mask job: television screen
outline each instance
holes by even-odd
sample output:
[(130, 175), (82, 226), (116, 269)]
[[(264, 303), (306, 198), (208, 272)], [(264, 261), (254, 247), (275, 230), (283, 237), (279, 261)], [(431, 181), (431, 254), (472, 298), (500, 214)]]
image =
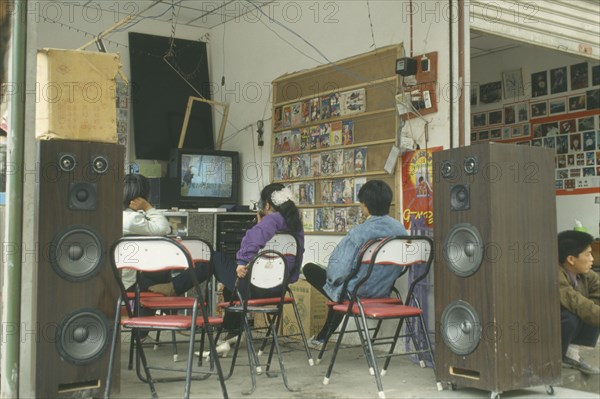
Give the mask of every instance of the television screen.
[(181, 207), (216, 207), (221, 205), (230, 204), (236, 205), (238, 201), (239, 161), (239, 153), (229, 151), (212, 151), (196, 149), (172, 149), (169, 170), (170, 177), (176, 177), (180, 186), (179, 201)]
[(181, 162), (181, 196), (186, 197), (231, 197), (233, 186), (231, 179), (232, 171), (232, 159), (228, 157), (213, 155), (183, 154)]

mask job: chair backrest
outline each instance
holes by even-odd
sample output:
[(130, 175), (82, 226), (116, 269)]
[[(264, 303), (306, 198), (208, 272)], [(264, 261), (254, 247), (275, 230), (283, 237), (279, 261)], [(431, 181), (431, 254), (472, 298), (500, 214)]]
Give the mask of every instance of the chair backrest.
[(203, 263), (210, 262), (212, 258), (212, 249), (209, 243), (199, 238), (189, 236), (191, 237), (182, 237), (181, 242), (190, 253), (194, 263)]
[(263, 250), (253, 259), (249, 266), (250, 278), (250, 282), (252, 286), (263, 289), (272, 289), (287, 283), (289, 272), (286, 266), (286, 260), (283, 254), (277, 251), (271, 250)]
[(115, 269), (132, 269), (137, 271), (150, 272), (187, 269), (194, 266), (189, 250), (184, 246), (173, 239), (160, 236), (127, 236), (119, 239), (114, 243), (111, 249), (111, 263)]
[(294, 235), (288, 232), (278, 232), (267, 242), (261, 251), (269, 250), (278, 252), (284, 255), (287, 261), (293, 264), (288, 265), (290, 276), (299, 274), (300, 270), (300, 264), (301, 260), (300, 247), (298, 240)]
[[(357, 282), (353, 289), (354, 294), (361, 295), (361, 286), (367, 284), (383, 288), (386, 292), (392, 289), (396, 279), (405, 273), (409, 267), (416, 265), (425, 265), (421, 272), (411, 284), (405, 299), (407, 304), (411, 299), (415, 285), (428, 275), (433, 258), (433, 241), (427, 236), (390, 236), (382, 239), (371, 241), (363, 246), (363, 255), (360, 261), (362, 270), (358, 272)], [(381, 269), (391, 267), (402, 268), (396, 272), (382, 273)]]
[(289, 233), (280, 232), (275, 234), (265, 245), (264, 250), (270, 250), (279, 252), (285, 256), (298, 256), (298, 248), (299, 246), (296, 237)]

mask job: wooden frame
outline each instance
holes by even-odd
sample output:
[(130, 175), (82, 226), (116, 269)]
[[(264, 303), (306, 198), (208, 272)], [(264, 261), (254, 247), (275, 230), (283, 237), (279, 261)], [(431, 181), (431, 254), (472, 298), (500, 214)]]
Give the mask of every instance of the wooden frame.
[(221, 150), (225, 128), (227, 121), (229, 109), (229, 104), (215, 101), (193, 96), (189, 96), (188, 102), (179, 140), (178, 148), (182, 148), (187, 132), (191, 111), (194, 101), (203, 102), (208, 104), (212, 106), (222, 106), (224, 110), (217, 140), (216, 150)]

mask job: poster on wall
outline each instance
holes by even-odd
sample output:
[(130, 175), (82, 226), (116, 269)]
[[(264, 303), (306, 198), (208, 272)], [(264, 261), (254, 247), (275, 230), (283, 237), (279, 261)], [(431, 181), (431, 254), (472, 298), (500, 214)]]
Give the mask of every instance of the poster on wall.
[(403, 194), (402, 203), (402, 220), (409, 234), (414, 235), (420, 235), (433, 236), (433, 167), (432, 156), (433, 152), (442, 150), (442, 147), (434, 147), (432, 148), (406, 152), (402, 156), (402, 190)]

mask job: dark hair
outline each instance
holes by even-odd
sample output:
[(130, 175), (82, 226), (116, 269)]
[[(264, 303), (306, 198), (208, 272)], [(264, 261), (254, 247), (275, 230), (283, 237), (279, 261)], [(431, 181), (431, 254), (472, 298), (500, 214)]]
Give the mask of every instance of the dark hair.
[(127, 174), (124, 178), (123, 201), (123, 209), (127, 209), (129, 207), (129, 203), (134, 199), (140, 197), (147, 201), (150, 193), (150, 187), (148, 179), (144, 176), (139, 174)]
[(280, 183), (271, 183), (263, 188), (260, 195), (260, 199), (263, 204), (269, 203), (272, 208), (280, 213), (284, 218), (290, 232), (296, 232), (301, 230), (303, 226), (298, 209), (293, 201), (294, 200), (288, 200), (280, 205), (275, 205), (272, 201), (272, 194), (276, 191), (282, 190), (286, 187)]
[(366, 206), (370, 214), (376, 216), (388, 215), (393, 196), (392, 190), (389, 185), (383, 181), (379, 180), (368, 180), (360, 189), (358, 195), (358, 200)]
[(558, 241), (559, 263), (563, 264), (568, 256), (572, 256), (576, 257), (583, 252), (590, 246), (594, 239), (590, 234), (584, 232), (573, 230), (569, 230), (558, 233)]

